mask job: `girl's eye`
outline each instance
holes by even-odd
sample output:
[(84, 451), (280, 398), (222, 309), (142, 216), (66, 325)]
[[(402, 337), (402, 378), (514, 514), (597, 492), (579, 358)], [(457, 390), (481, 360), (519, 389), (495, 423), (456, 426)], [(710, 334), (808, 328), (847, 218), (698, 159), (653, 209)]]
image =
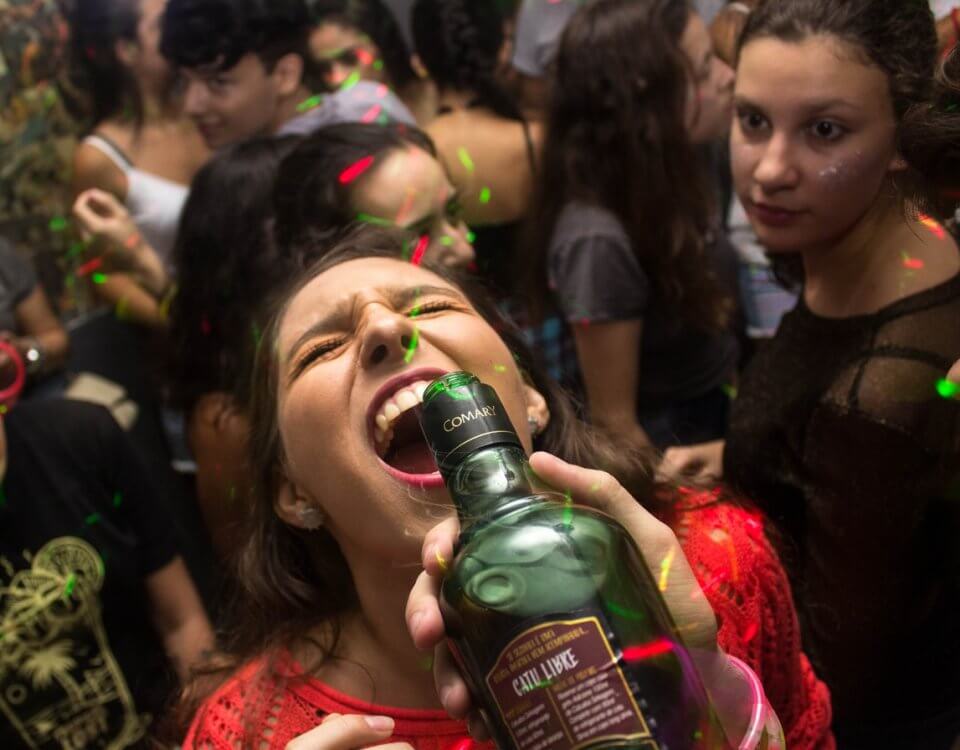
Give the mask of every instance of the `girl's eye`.
[(424, 314), (446, 310), (454, 309), (454, 305), (449, 302), (436, 301), (417, 305), (413, 308), (412, 308), (408, 314), (409, 317), (414, 318)]
[(293, 373), (294, 378), (304, 371), (308, 366), (321, 357), (335, 350), (345, 342), (345, 339), (337, 339), (323, 342), (311, 348), (298, 360)]
[(744, 111), (738, 113), (738, 119), (742, 130), (746, 132), (754, 132), (762, 129), (766, 123), (765, 118), (757, 112)]
[(818, 138), (823, 140), (830, 141), (836, 140), (842, 136), (845, 132), (843, 128), (835, 123), (825, 120), (814, 123), (812, 130), (813, 134)]

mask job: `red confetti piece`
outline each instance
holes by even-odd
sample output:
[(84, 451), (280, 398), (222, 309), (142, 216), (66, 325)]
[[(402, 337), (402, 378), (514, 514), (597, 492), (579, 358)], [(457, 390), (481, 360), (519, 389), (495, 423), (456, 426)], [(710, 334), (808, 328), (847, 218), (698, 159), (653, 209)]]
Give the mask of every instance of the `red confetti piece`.
[(369, 155), (359, 160), (342, 171), (339, 177), (340, 184), (347, 184), (355, 180), (371, 167), (374, 161), (374, 155)]
[(429, 244), (429, 237), (426, 235), (421, 236), (413, 253), (411, 259), (411, 263), (414, 265), (420, 265), (423, 259)]
[(101, 256), (93, 259), (79, 267), (76, 271), (76, 275), (81, 277), (87, 275), (102, 266), (103, 260)]
[(623, 651), (623, 658), (629, 662), (640, 661), (667, 653), (671, 652), (674, 647), (673, 643), (666, 639), (659, 639), (650, 643), (637, 646), (626, 647)]

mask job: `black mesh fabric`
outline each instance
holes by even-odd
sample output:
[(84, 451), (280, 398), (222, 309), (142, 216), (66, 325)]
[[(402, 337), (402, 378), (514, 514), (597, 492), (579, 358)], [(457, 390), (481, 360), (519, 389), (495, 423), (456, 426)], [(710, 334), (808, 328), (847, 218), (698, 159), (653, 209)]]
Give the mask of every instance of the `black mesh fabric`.
[(921, 719), (960, 705), (960, 604), (957, 599), (960, 540), (960, 402), (941, 398), (936, 385), (960, 354), (960, 275), (942, 285), (904, 299), (872, 315), (833, 320), (812, 314), (803, 303), (785, 317), (775, 338), (759, 352), (743, 376), (738, 400), (734, 403), (725, 456), (725, 474), (731, 485), (763, 506), (779, 527), (781, 553), (791, 577), (807, 652), (832, 691), (837, 724), (888, 726), (890, 722)]

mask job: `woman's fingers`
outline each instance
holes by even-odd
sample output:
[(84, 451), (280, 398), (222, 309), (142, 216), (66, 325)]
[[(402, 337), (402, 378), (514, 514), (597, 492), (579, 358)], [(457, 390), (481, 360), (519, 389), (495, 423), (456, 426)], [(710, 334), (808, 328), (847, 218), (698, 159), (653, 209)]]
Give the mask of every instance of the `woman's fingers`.
[(535, 453), (530, 460), (531, 466), (542, 479), (555, 488), (567, 492), (573, 501), (599, 510), (611, 516), (625, 528), (640, 551), (648, 568), (655, 577), (667, 605), (680, 632), (688, 646), (712, 650), (716, 648), (716, 619), (672, 530), (645, 509), (607, 472), (586, 469), (567, 463), (547, 453)]
[(411, 747), (405, 743), (395, 743), (388, 745), (378, 744), (390, 737), (394, 728), (394, 719), (383, 716), (370, 716), (329, 714), (319, 726), (294, 739), (286, 745), (286, 750), (356, 750), (376, 745), (380, 748), (392, 748), (396, 750), (407, 750)]
[(425, 536), (422, 547), (423, 563), (424, 570), (432, 576), (441, 577), (445, 574), (447, 567), (453, 556), (453, 550), (459, 531), (459, 521), (456, 516), (452, 516), (431, 529)]
[(445, 636), (444, 627), (439, 607), (439, 596), (440, 580), (423, 571), (418, 577), (408, 597), (405, 613), (405, 617), (410, 634), (415, 646), (420, 649), (429, 649), (441, 642)]
[(461, 719), (467, 717), (473, 706), (472, 701), (468, 687), (460, 672), (459, 668), (445, 642), (440, 644), (435, 647), (433, 669), (438, 695), (445, 710), (454, 718)]

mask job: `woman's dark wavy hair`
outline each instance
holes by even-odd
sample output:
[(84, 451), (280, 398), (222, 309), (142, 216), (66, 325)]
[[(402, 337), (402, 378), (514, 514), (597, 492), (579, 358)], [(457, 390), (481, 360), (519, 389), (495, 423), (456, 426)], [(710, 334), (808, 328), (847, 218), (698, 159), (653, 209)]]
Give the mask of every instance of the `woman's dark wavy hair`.
[[(276, 666), (277, 656), (305, 639), (307, 634), (323, 624), (330, 627), (323, 644), (311, 641), (325, 658), (336, 649), (340, 620), (358, 606), (349, 569), (336, 543), (325, 530), (306, 532), (283, 523), (274, 511), (274, 501), (281, 487), (284, 452), (278, 428), (277, 393), (279, 378), (277, 350), (279, 327), (286, 307), (298, 291), (319, 275), (344, 262), (361, 258), (399, 258), (403, 248), (402, 237), (370, 227), (361, 227), (329, 249), (312, 245), (296, 254), (316, 261), (279, 297), (258, 354), (251, 418), (250, 454), (255, 481), (254, 505), (249, 516), (245, 540), (236, 560), (236, 578), (240, 591), (235, 607), (236, 621), (227, 634), (224, 653), (188, 693), (181, 708), (181, 721), (189, 721), (196, 707), (238, 666), (258, 657), (266, 657), (265, 676), (284, 684)], [(571, 462), (609, 471), (636, 497), (654, 510), (658, 502), (652, 478), (653, 456), (628, 453), (578, 419), (568, 396), (541, 368), (520, 334), (504, 319), (490, 299), (469, 278), (443, 267), (423, 266), (463, 290), (480, 314), (496, 329), (514, 355), (518, 367), (546, 399), (552, 419), (537, 440), (537, 448), (551, 452)], [(254, 726), (258, 713), (270, 704), (271, 695), (263, 695), (248, 712), (248, 726)], [(307, 675), (317, 667), (305, 664)]]
[(270, 223), (274, 182), (282, 159), (293, 150), (299, 140), (296, 136), (250, 140), (219, 153), (197, 173), (183, 211), (173, 255), (178, 272), (178, 289), (170, 307), (171, 388), (175, 402), (189, 411), (201, 395), (218, 390), (231, 393), (238, 404), (249, 403), (254, 350), (258, 343), (260, 321), (257, 311), (271, 293), (288, 276), (287, 264), (272, 242)]
[(304, 139), (280, 165), (274, 190), (275, 234), (277, 242), (284, 248), (292, 248), (309, 240), (315, 243), (328, 244), (345, 230), (364, 218), (354, 208), (352, 195), (357, 186), (363, 184), (365, 174), (345, 185), (339, 177), (347, 168), (365, 158), (373, 157), (373, 163), (367, 171), (368, 175), (387, 154), (399, 149), (418, 148), (435, 157), (436, 151), (428, 135), (415, 128), (401, 124), (380, 124), (347, 123), (323, 127)]
[(141, 17), (141, 0), (74, 0), (69, 15), (71, 54), (71, 78), (74, 85), (87, 93), (92, 124), (120, 116), (131, 120), (138, 129), (143, 121), (143, 104), (138, 84), (129, 68), (119, 60), (115, 49), (118, 41), (138, 42), (137, 28)]
[(471, 92), (477, 103), (508, 119), (524, 120), (518, 101), (498, 80), (496, 73), (499, 53), (504, 41), (504, 17), (498, 4), (492, 0), (416, 0), (412, 15), (412, 27), (415, 49), (430, 75), (440, 89)]
[(538, 320), (551, 306), (552, 295), (547, 284), (547, 253), (552, 230), (565, 206), (572, 200), (597, 205), (613, 213), (626, 230), (636, 257), (662, 299), (693, 325), (706, 331), (724, 328), (733, 306), (708, 261), (706, 246), (712, 206), (707, 177), (687, 133), (684, 118), (690, 64), (679, 43), (691, 12), (684, 0), (595, 0), (577, 11), (564, 32), (554, 64), (540, 172), (527, 226), (526, 255), (528, 286), (532, 291), (531, 314)]
[[(751, 13), (738, 42), (738, 55), (749, 42), (762, 38), (772, 38), (788, 42), (798, 42), (812, 35), (829, 35), (844, 41), (860, 54), (863, 62), (876, 66), (887, 75), (897, 129), (898, 144), (909, 168), (894, 178), (907, 210), (929, 209), (942, 216), (936, 191), (938, 171), (949, 163), (946, 159), (938, 165), (939, 153), (925, 146), (945, 147), (950, 134), (930, 118), (935, 112), (931, 100), (937, 54), (937, 40), (934, 18), (927, 0), (799, 0), (779, 1), (767, 0)], [(795, 288), (803, 279), (802, 265), (797, 255), (778, 255), (771, 258), (777, 278), (786, 286)], [(957, 162), (951, 159), (950, 166), (956, 168)], [(953, 144), (955, 156), (957, 140)]]

